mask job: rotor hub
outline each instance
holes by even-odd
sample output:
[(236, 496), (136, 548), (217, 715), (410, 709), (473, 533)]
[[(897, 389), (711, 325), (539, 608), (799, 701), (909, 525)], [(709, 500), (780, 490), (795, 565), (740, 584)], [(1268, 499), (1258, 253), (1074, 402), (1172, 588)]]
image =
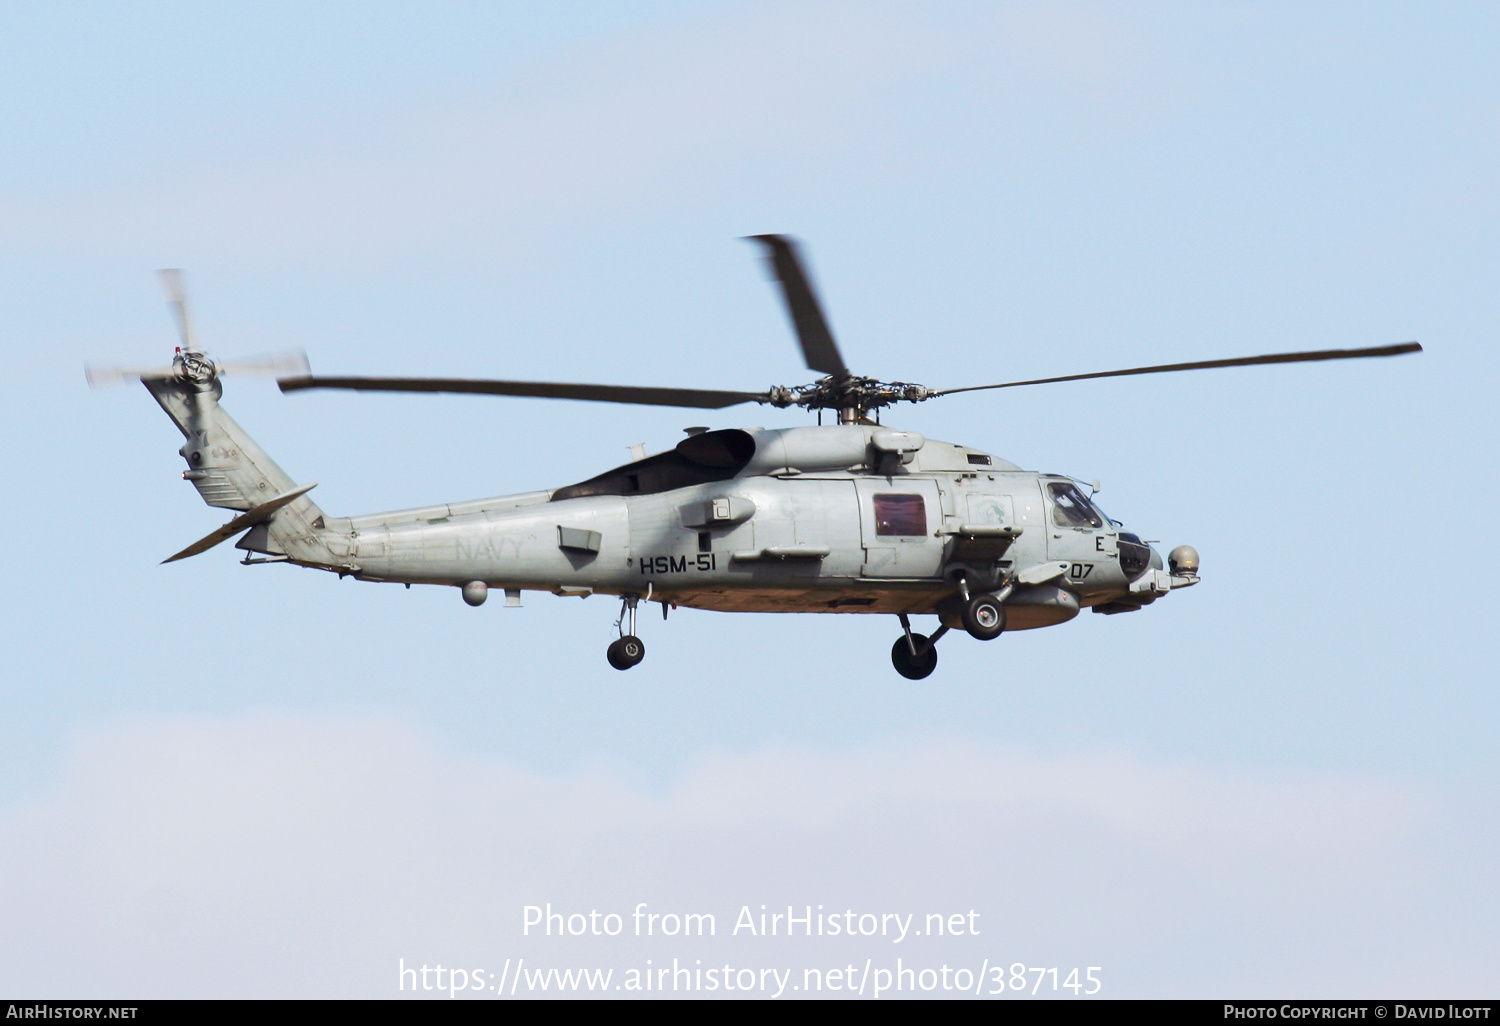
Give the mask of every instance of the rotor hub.
[(793, 405), (812, 410), (855, 411), (855, 416), (902, 401), (921, 402), (935, 394), (924, 385), (902, 382), (883, 382), (875, 378), (851, 375), (839, 376), (829, 375), (811, 384), (794, 388), (775, 386), (768, 390), (764, 402), (782, 409)]

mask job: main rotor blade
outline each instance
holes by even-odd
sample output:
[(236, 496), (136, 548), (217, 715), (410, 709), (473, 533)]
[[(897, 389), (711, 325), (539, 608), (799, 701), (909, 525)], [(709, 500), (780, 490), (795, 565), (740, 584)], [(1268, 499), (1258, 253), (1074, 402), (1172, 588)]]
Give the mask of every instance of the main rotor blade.
[(934, 391), (932, 397), (971, 391), (1110, 377), (1266, 364), (1305, 362), (1377, 357), (1387, 357), (1423, 351), (1419, 343), (1410, 342), (1398, 345), (1352, 350), (1339, 349), (1278, 354), (1153, 366), (1012, 382), (982, 386), (973, 386)]
[(668, 388), (468, 379), (340, 377), (305, 376), (281, 379), (277, 382), (283, 392), (320, 388), (369, 391), (480, 394), (594, 401), (650, 405), (718, 409), (742, 403), (769, 400), (768, 393)]
[(833, 338), (816, 294), (805, 271), (795, 242), (790, 237), (774, 234), (747, 237), (763, 244), (774, 275), (781, 285), (783, 297), (794, 325), (808, 368), (829, 375), (848, 378), (849, 374)]

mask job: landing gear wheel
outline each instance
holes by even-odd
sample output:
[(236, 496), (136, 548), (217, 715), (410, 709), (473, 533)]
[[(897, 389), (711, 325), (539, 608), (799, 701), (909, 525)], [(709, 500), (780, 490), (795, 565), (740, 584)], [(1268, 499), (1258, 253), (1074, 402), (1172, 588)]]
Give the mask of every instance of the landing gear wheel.
[(643, 642), (638, 638), (632, 635), (625, 635), (610, 644), (607, 650), (607, 659), (611, 666), (618, 670), (626, 670), (638, 664), (643, 660), (645, 651)]
[(964, 628), (971, 636), (979, 640), (992, 640), (997, 637), (1004, 631), (1006, 624), (1006, 612), (1004, 606), (991, 595), (980, 595), (972, 598), (963, 608), (961, 617)]
[(906, 635), (899, 637), (893, 646), (891, 654), (892, 662), (897, 672), (907, 679), (920, 680), (929, 676), (936, 668), (938, 656), (936, 647), (929, 644), (929, 639), (924, 635), (913, 633), (911, 639), (920, 655), (913, 657)]

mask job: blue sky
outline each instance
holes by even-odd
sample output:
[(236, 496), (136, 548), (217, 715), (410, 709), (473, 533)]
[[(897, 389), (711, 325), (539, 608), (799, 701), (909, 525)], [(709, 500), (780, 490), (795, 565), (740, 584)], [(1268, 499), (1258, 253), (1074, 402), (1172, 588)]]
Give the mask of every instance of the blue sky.
[[(530, 5), (59, 5), (0, 13), (0, 299), (7, 479), (0, 809), (0, 979), (13, 992), (75, 994), (67, 966), (92, 958), (107, 993), (387, 994), (396, 957), (486, 959), (512, 948), (522, 900), (786, 902), (837, 891), (867, 906), (965, 902), (1004, 912), (1022, 956), (1114, 965), (1113, 994), (1376, 993), (1402, 964), (1435, 996), (1493, 992), (1495, 650), (1483, 523), (1496, 502), (1493, 453), (1500, 92), (1489, 5), (726, 4)], [(239, 568), (227, 549), (163, 568), (157, 562), (221, 522), (179, 478), (178, 435), (142, 389), (89, 393), (83, 363), (159, 363), (175, 340), (152, 270), (184, 266), (203, 343), (218, 356), (303, 347), (316, 371), (487, 376), (751, 389), (809, 379), (746, 235), (773, 230), (802, 237), (844, 355), (855, 371), (942, 387), (1258, 352), (1423, 342), (1416, 358), (1104, 381), (953, 397), (888, 419), (1038, 469), (1101, 479), (1103, 507), (1147, 537), (1200, 549), (1205, 583), (1143, 611), (977, 642), (954, 637), (934, 678), (916, 686), (891, 672), (887, 618), (678, 615), (644, 625), (648, 661), (622, 676), (603, 661), (615, 607), (530, 595), (523, 610), (466, 607), (449, 589), (396, 589), (279, 567)], [(331, 513), (354, 513), (562, 485), (620, 462), (633, 442), (663, 450), (702, 414), (526, 400), (280, 394), (264, 381), (229, 381), (224, 405)], [(395, 764), (475, 823), (398, 841), (426, 805), (378, 796)], [(389, 885), (408, 866), (464, 884), (498, 880), (474, 909), (429, 914), (431, 893)], [(294, 946), (256, 910), (268, 902), (301, 921), (329, 971), (288, 976)], [(751, 811), (705, 828), (695, 796), (724, 777)], [(326, 900), (323, 869), (361, 836), (360, 870)], [(267, 839), (237, 889), (219, 872), (249, 834)], [(727, 410), (716, 424), (796, 425), (795, 411)], [(454, 797), (477, 786), (507, 789), (506, 816)], [(186, 853), (176, 871), (129, 855), (137, 841)], [(40, 821), (69, 839), (43, 858), (25, 837)], [(1030, 872), (1043, 881), (1028, 905), (995, 881)], [(872, 847), (829, 825), (849, 821), (891, 840)], [(119, 850), (85, 843), (108, 822), (122, 827)], [(162, 964), (199, 958), (191, 987)], [(823, 810), (811, 827), (793, 810), (810, 793)], [(1386, 918), (1367, 919), (1372, 894), (1393, 896)], [(877, 801), (860, 781), (905, 781)], [(911, 839), (952, 831), (947, 852)], [(327, 808), (354, 809), (338, 833)]]

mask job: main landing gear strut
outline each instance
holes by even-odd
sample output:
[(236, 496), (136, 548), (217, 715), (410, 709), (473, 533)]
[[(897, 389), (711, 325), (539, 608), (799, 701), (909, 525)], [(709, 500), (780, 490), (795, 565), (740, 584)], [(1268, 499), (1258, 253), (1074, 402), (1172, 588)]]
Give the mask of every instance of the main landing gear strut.
[[(1007, 621), (1005, 603), (1014, 590), (1014, 583), (1008, 581), (995, 593), (971, 595), (967, 580), (957, 575), (958, 594), (949, 600), (957, 606), (948, 610), (950, 617), (955, 612), (965, 631), (978, 640), (993, 640), (1003, 633)], [(914, 680), (924, 679), (935, 670), (937, 663), (936, 643), (950, 628), (943, 624), (929, 637), (912, 632), (907, 614), (899, 612), (898, 616), (903, 628), (903, 634), (893, 645), (891, 656), (894, 667), (903, 677)]]
[(622, 596), (622, 610), (620, 618), (615, 625), (622, 635), (608, 646), (606, 656), (610, 665), (618, 670), (627, 670), (637, 665), (644, 659), (645, 651), (644, 644), (636, 635), (636, 613), (640, 596), (631, 594)]

